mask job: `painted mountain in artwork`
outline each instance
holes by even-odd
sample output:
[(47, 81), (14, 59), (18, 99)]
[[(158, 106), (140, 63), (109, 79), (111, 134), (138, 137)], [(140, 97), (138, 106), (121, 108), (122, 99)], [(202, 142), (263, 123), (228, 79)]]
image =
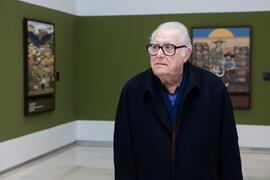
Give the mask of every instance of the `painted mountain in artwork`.
[(51, 39), (53, 34), (53, 30), (48, 27), (47, 27), (43, 25), (34, 25), (28, 24), (28, 37), (34, 44), (35, 45), (39, 47), (40, 46), (46, 44), (47, 41)]

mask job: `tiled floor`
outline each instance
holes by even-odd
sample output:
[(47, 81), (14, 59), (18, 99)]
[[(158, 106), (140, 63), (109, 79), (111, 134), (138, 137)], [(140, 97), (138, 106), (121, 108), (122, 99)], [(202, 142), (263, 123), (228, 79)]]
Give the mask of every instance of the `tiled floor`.
[(270, 180), (270, 152), (268, 148), (266, 151), (258, 150), (260, 151), (252, 150), (243, 150), (242, 148), (241, 153), (243, 174), (244, 176), (244, 180)]
[[(83, 144), (85, 145), (73, 145), (53, 153), (8, 172), (0, 175), (0, 180), (84, 180), (88, 179), (95, 180), (114, 180), (113, 159), (113, 152), (112, 147), (107, 145), (106, 146)], [(243, 168), (244, 180), (270, 180), (270, 151), (258, 151), (243, 149), (242, 148), (241, 153)]]

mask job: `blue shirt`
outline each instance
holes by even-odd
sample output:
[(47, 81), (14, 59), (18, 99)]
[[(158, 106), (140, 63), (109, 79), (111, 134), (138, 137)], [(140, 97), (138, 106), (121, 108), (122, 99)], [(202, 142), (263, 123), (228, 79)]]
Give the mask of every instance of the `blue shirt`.
[(181, 83), (179, 88), (179, 85), (176, 89), (176, 91), (173, 95), (169, 93), (165, 86), (162, 85), (161, 90), (162, 95), (163, 99), (168, 111), (169, 116), (171, 120), (173, 127), (176, 120), (178, 112), (184, 89), (185, 84), (186, 82), (188, 69), (186, 65), (184, 63), (184, 70), (182, 79)]

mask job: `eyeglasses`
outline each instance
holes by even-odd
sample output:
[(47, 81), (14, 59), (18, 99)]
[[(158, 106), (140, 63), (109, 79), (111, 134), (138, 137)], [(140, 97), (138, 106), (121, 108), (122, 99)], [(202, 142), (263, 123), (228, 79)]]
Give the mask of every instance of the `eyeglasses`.
[(184, 45), (180, 46), (176, 46), (172, 44), (165, 44), (161, 46), (160, 46), (156, 44), (148, 44), (147, 47), (147, 51), (150, 56), (156, 56), (158, 53), (160, 48), (161, 50), (162, 48), (162, 52), (167, 56), (171, 56), (175, 55), (176, 51), (176, 49), (181, 48), (185, 48), (188, 46)]

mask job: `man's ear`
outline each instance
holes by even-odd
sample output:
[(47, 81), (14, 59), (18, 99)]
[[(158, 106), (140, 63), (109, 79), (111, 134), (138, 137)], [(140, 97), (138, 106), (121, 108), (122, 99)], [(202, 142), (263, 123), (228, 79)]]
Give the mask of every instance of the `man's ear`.
[(191, 49), (189, 48), (188, 47), (185, 54), (185, 58), (184, 56), (185, 60), (184, 59), (185, 63), (189, 58), (191, 54)]

